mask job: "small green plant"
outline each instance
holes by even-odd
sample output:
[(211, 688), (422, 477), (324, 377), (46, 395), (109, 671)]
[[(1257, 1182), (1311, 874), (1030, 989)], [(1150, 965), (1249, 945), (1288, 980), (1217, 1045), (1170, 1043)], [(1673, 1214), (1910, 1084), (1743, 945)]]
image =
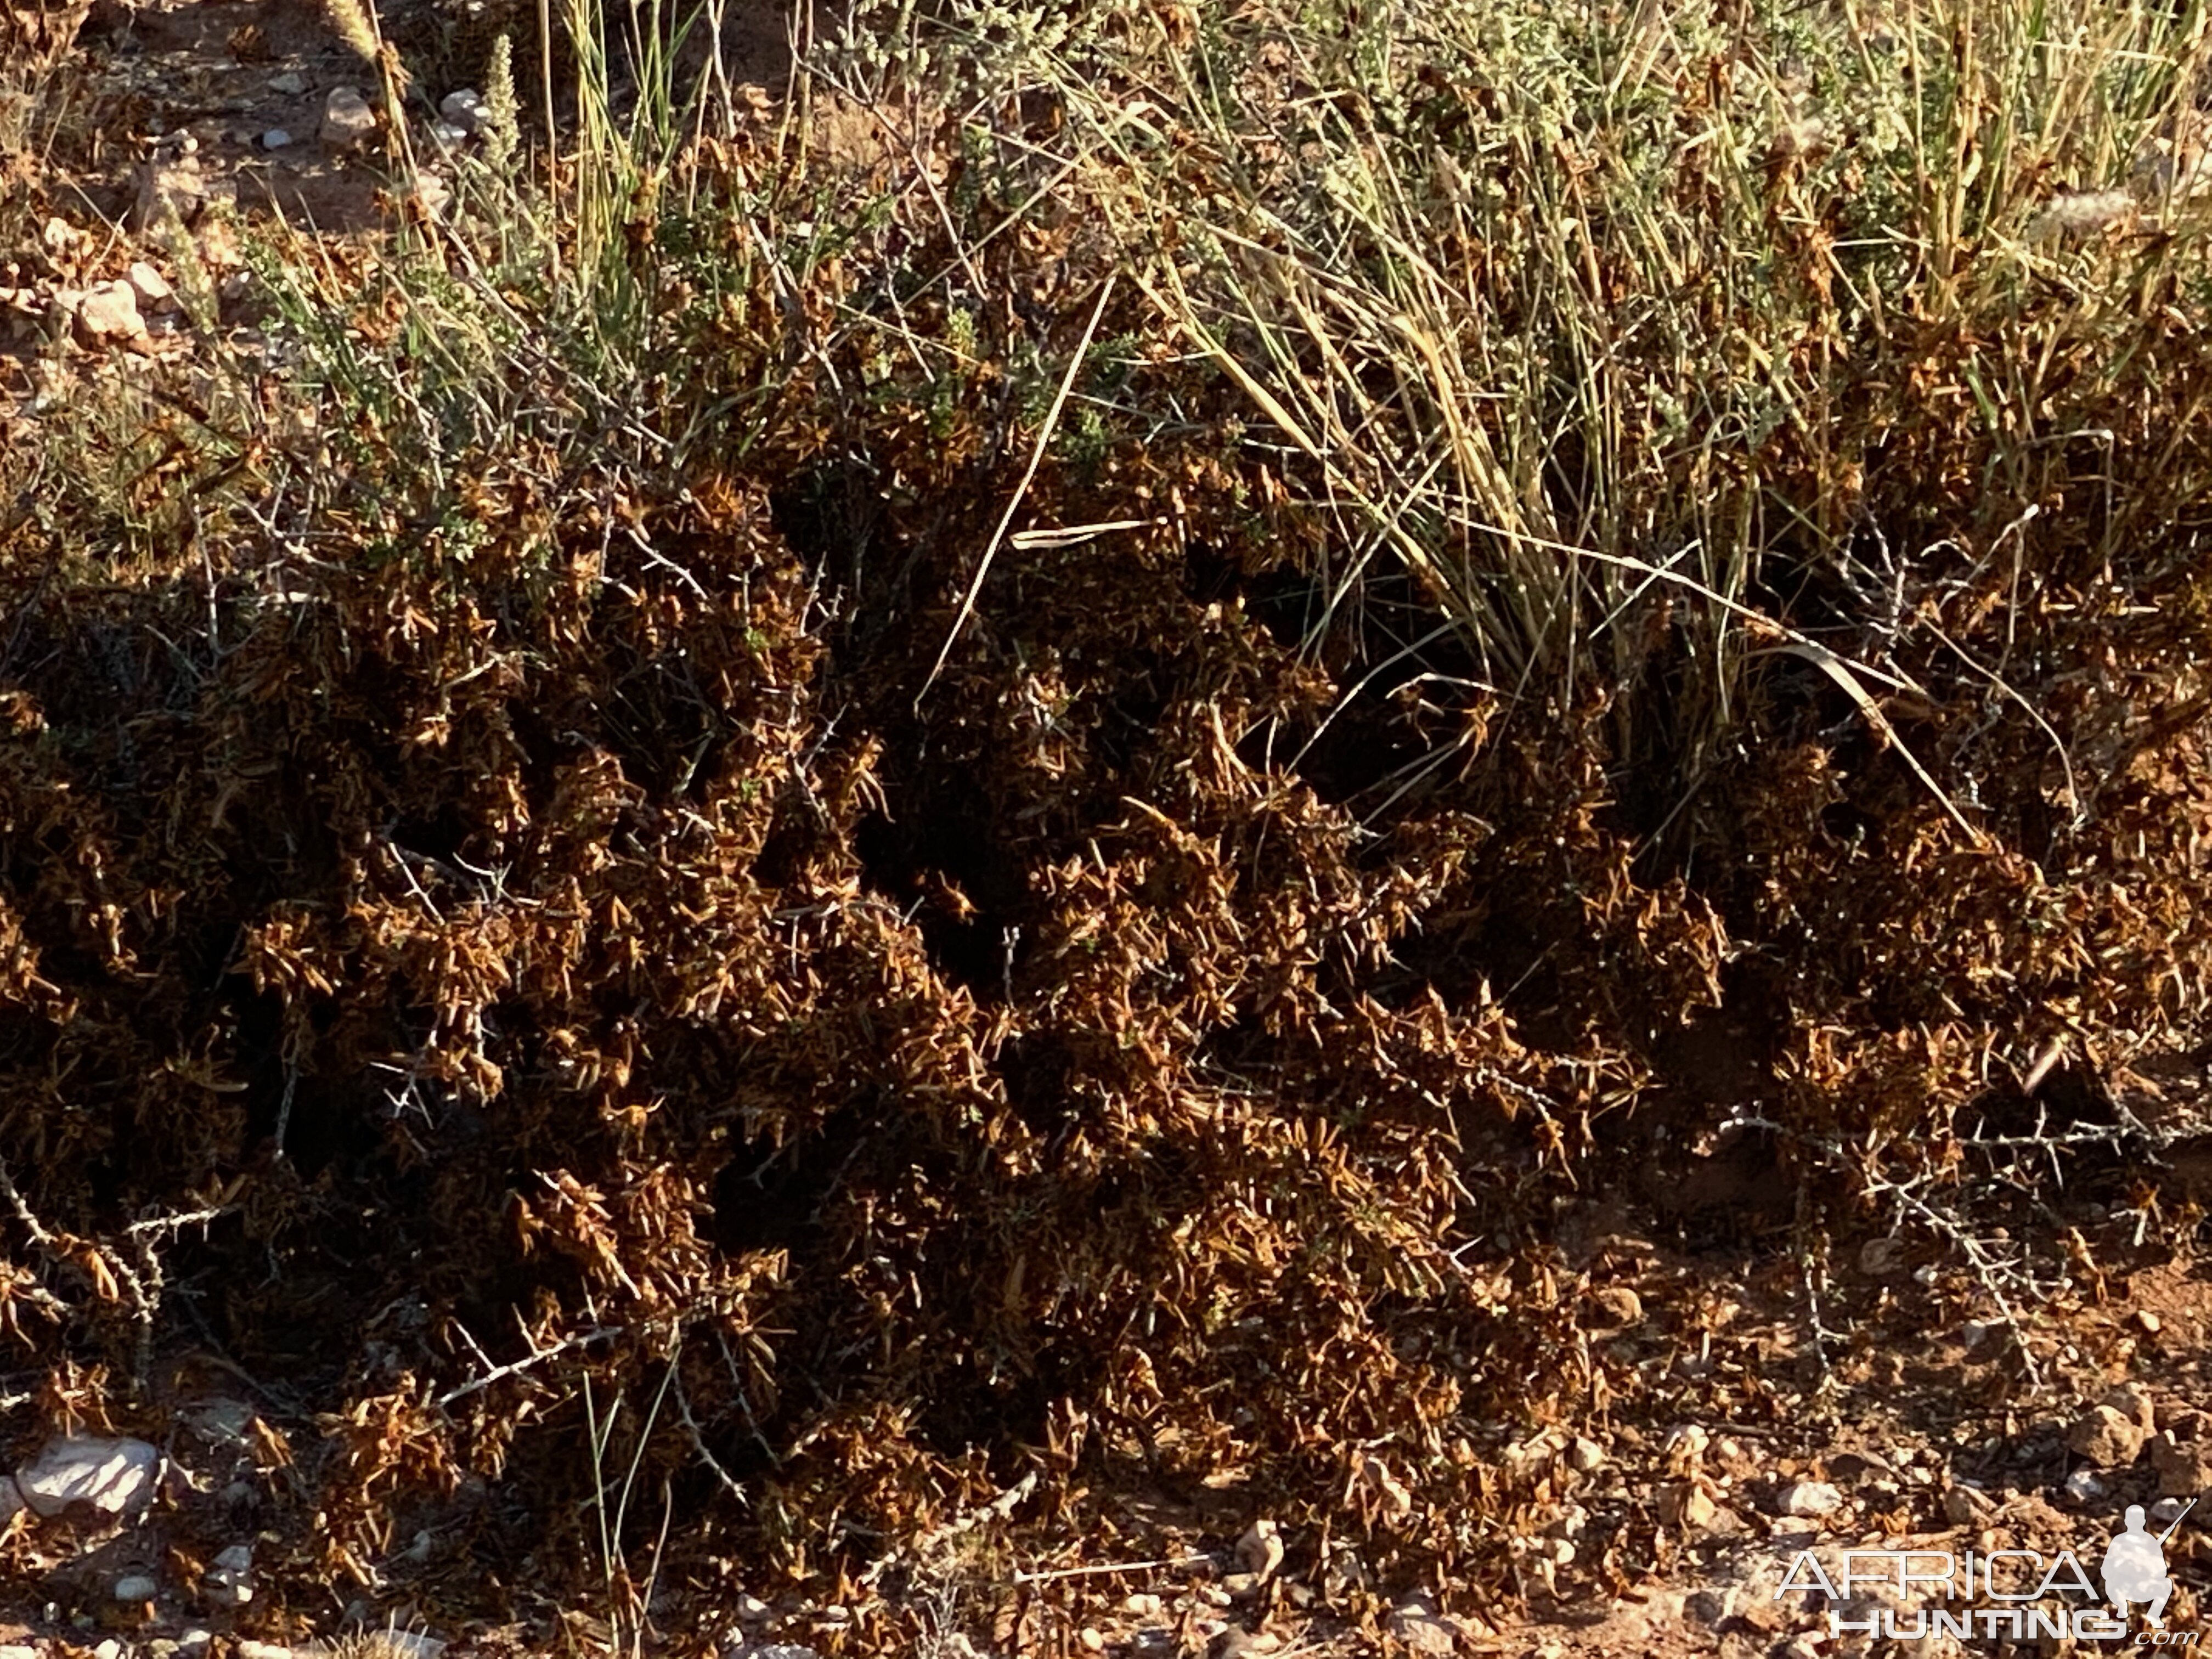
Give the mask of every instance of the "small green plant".
[(623, 1544), (625, 1525), (647, 1448), (677, 1375), (681, 1346), (671, 1356), (643, 1422), (637, 1430), (630, 1459), (611, 1504), (610, 1451), (625, 1404), (620, 1389), (615, 1391), (604, 1415), (599, 1410), (596, 1393), (588, 1375), (581, 1381), (592, 1457), (592, 1514), (596, 1523), (613, 1654), (640, 1659), (647, 1646), (650, 1611), (673, 1507), (669, 1487), (663, 1484), (663, 1516), (651, 1571), (642, 1587), (630, 1578)]

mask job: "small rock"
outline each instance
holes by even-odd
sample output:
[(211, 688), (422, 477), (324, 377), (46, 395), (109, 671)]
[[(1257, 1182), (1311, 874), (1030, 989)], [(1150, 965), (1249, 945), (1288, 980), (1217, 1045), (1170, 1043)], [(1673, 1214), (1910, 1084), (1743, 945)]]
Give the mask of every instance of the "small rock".
[(1443, 1659), (1455, 1652), (1458, 1644), (1457, 1632), (1419, 1601), (1407, 1601), (1394, 1612), (1391, 1630), (1409, 1652)]
[(2104, 1396), (2102, 1404), (2119, 1412), (2139, 1425), (2147, 1437), (2157, 1430), (2155, 1403), (2149, 1389), (2138, 1383), (2124, 1383), (2109, 1389)]
[(2162, 1328), (2162, 1321), (2158, 1314), (2148, 1310), (2140, 1310), (2134, 1316), (2135, 1322), (2146, 1334), (2156, 1335)]
[(1827, 1470), (1836, 1480), (1856, 1482), (1874, 1476), (1891, 1476), (1895, 1473), (1888, 1462), (1876, 1453), (1864, 1451), (1845, 1451), (1827, 1460)]
[(178, 1634), (177, 1644), (179, 1651), (190, 1659), (197, 1659), (197, 1656), (204, 1655), (210, 1650), (212, 1642), (212, 1633), (202, 1627), (186, 1627)]
[(149, 311), (160, 308), (173, 302), (173, 292), (170, 285), (155, 267), (146, 261), (133, 262), (125, 277), (142, 308)]
[(1901, 1272), (1905, 1263), (1906, 1251), (1903, 1241), (1887, 1237), (1869, 1240), (1860, 1248), (1858, 1264), (1861, 1273), (1869, 1278), (1880, 1279)]
[(451, 189), (438, 174), (426, 168), (420, 168), (416, 173), (414, 198), (427, 215), (434, 217), (451, 202)]
[(1565, 1452), (1565, 1459), (1571, 1468), (1580, 1473), (1593, 1474), (1603, 1468), (1607, 1461), (1607, 1453), (1601, 1444), (1585, 1437), (1577, 1437), (1570, 1444)]
[(0, 1659), (39, 1659), (39, 1650), (32, 1646), (19, 1644), (0, 1645)]
[(133, 1574), (119, 1577), (112, 1586), (112, 1597), (116, 1601), (126, 1603), (143, 1603), (153, 1600), (159, 1593), (159, 1584), (153, 1577), (142, 1574)]
[(820, 1659), (815, 1649), (799, 1644), (744, 1642), (726, 1650), (725, 1659)]
[(441, 120), (430, 124), (428, 131), (434, 144), (441, 151), (449, 152), (460, 149), (467, 141), (470, 135), (465, 130), (447, 122)]
[(307, 77), (296, 71), (287, 71), (272, 76), (267, 83), (269, 90), (280, 95), (295, 96), (303, 94), (307, 89)]
[(1717, 1630), (1732, 1616), (1739, 1591), (1731, 1586), (1720, 1589), (1706, 1589), (1692, 1591), (1684, 1597), (1683, 1610), (1686, 1616), (1711, 1629)]
[(2072, 1425), (2066, 1438), (2069, 1448), (2097, 1466), (2108, 1468), (2125, 1468), (2135, 1462), (2148, 1437), (2148, 1431), (2132, 1417), (2110, 1405), (2099, 1404)]
[(2087, 1468), (2074, 1471), (2066, 1480), (2063, 1487), (2069, 1497), (2081, 1503), (2094, 1502), (2105, 1498), (2107, 1488)]
[(2199, 1440), (2182, 1443), (2171, 1430), (2154, 1437), (2148, 1443), (2153, 1466), (2158, 1474), (2160, 1494), (2170, 1497), (2191, 1497), (2212, 1487), (2212, 1442)]
[(179, 142), (161, 144), (138, 171), (134, 222), (141, 230), (155, 228), (173, 217), (181, 222), (191, 218), (206, 199), (206, 184), (201, 173), (196, 143), (188, 135), (178, 135)]
[(0, 1474), (0, 1528), (4, 1528), (7, 1522), (27, 1506), (12, 1477)]
[(748, 1594), (739, 1597), (737, 1605), (738, 1616), (742, 1620), (757, 1621), (771, 1618), (773, 1610), (769, 1604), (757, 1596)]
[(41, 246), (51, 257), (58, 259), (73, 256), (84, 249), (89, 240), (88, 235), (58, 216), (48, 216), (42, 227), (40, 240)]
[(1599, 1329), (1624, 1329), (1642, 1323), (1644, 1313), (1640, 1297), (1635, 1291), (1625, 1286), (1610, 1286), (1597, 1291), (1590, 1299), (1591, 1327)]
[(472, 136), (480, 131), (488, 113), (481, 94), (472, 88), (461, 88), (447, 94), (441, 102), (440, 113), (445, 121), (465, 134)]
[[(161, 1456), (154, 1446), (136, 1439), (79, 1436), (52, 1441), (32, 1462), (18, 1469), (14, 1479), (27, 1505), (43, 1518), (51, 1518), (81, 1504), (110, 1516), (142, 1512), (151, 1502)], [(137, 299), (126, 283), (102, 284), (87, 295), (78, 311), (79, 322), (92, 330), (83, 310), (103, 290), (116, 290), (104, 296), (97, 320), (117, 322), (127, 306), (131, 336), (143, 331), (137, 320)]]
[(1086, 1652), (1096, 1654), (1104, 1653), (1106, 1644), (1103, 1634), (1096, 1628), (1086, 1626), (1079, 1632), (1078, 1640), (1079, 1646)]
[(1273, 1574), (1280, 1565), (1285, 1553), (1278, 1526), (1271, 1518), (1256, 1520), (1235, 1544), (1234, 1558), (1241, 1571), (1262, 1578)]
[(1954, 1486), (1943, 1493), (1943, 1509), (1947, 1519), (1954, 1527), (1981, 1526), (1995, 1511), (1995, 1504), (1986, 1494), (1975, 1488), (1966, 1486)]
[(215, 1605), (228, 1607), (242, 1607), (252, 1601), (256, 1589), (252, 1581), (252, 1547), (243, 1544), (228, 1547), (216, 1555), (202, 1578), (202, 1591)]
[(1139, 1592), (1127, 1595), (1122, 1604), (1123, 1611), (1133, 1616), (1143, 1617), (1156, 1616), (1161, 1613), (1163, 1606), (1162, 1597), (1155, 1594)]
[(1844, 1501), (1843, 1494), (1834, 1485), (1823, 1481), (1796, 1481), (1783, 1488), (1777, 1497), (1776, 1514), (1789, 1516), (1814, 1518), (1832, 1514), (1842, 1507)]
[(353, 87), (334, 87), (326, 97), (319, 134), (321, 142), (335, 149), (357, 148), (375, 133), (377, 118), (362, 94)]
[(117, 1638), (109, 1638), (100, 1642), (93, 1650), (94, 1659), (123, 1659), (124, 1650), (123, 1644)]
[(2152, 1505), (2149, 1512), (2151, 1521), (2160, 1528), (2168, 1525), (2179, 1517), (2187, 1506), (2182, 1498), (2170, 1496), (2160, 1499)]
[(294, 143), (294, 136), (287, 128), (276, 127), (267, 130), (261, 135), (260, 143), (264, 149), (271, 151), (286, 148)]

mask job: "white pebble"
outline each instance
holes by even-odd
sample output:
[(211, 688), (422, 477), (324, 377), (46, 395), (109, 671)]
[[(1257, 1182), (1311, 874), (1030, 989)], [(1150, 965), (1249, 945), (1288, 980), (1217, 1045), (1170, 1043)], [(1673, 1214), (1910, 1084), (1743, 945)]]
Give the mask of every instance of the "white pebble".
[(1844, 1497), (1836, 1486), (1827, 1482), (1797, 1481), (1783, 1489), (1778, 1498), (1779, 1514), (1799, 1517), (1815, 1517), (1832, 1514), (1843, 1506)]

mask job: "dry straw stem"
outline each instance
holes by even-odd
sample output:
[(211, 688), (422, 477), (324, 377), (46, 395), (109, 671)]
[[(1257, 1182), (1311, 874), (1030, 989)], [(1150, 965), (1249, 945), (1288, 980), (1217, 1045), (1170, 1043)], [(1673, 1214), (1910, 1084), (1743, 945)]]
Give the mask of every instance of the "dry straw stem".
[(395, 46), (385, 37), (375, 0), (324, 0), (325, 15), (341, 40), (376, 73), (383, 106), (386, 144), (409, 202), (421, 204), (421, 179), (407, 113), (406, 96), (411, 78)]
[(1109, 272), (1101, 284), (1098, 297), (1038, 432), (1027, 467), (993, 532), (943, 644), (914, 702), (917, 710), (942, 672), (960, 632), (970, 617), (997, 552), (1041, 465), (1069, 396), (1085, 364), (1091, 343), (1113, 293), (1116, 274)]

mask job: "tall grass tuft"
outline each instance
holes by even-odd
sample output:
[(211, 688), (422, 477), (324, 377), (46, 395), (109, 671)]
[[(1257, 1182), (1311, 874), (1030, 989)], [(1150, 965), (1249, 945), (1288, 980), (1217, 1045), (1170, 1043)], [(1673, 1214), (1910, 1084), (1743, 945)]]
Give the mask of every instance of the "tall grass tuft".
[[(934, 33), (887, 7), (862, 25), (877, 44), (913, 32), (903, 67), (974, 119), (1024, 94), (1050, 96), (1067, 116), (1053, 145), (1161, 308), (1257, 416), (1249, 442), (1274, 451), (1326, 536), (1324, 626), (1353, 623), (1377, 574), (1409, 574), (1508, 706), (1575, 708), (1633, 684), (1656, 640), (1680, 630), (1689, 682), (1670, 701), (1668, 750), (1692, 767), (1730, 731), (1754, 666), (1780, 648), (1813, 650), (1772, 622), (1776, 566), (1847, 562), (1901, 395), (1924, 392), (1931, 338), (1969, 341), (1956, 422), (2012, 435), (1987, 481), (1991, 536), (2042, 494), (2062, 460), (2064, 409), (2093, 406), (2100, 368), (2071, 348), (2087, 341), (2122, 360), (2148, 325), (2148, 296), (2203, 269), (2206, 217), (2195, 196), (2204, 8), (2063, 0), (1570, 6), (1263, 1), (1231, 8), (1113, 4), (1052, 15), (1002, 4), (953, 4)], [(1876, 693), (1898, 684), (1878, 664), (1821, 663)]]

